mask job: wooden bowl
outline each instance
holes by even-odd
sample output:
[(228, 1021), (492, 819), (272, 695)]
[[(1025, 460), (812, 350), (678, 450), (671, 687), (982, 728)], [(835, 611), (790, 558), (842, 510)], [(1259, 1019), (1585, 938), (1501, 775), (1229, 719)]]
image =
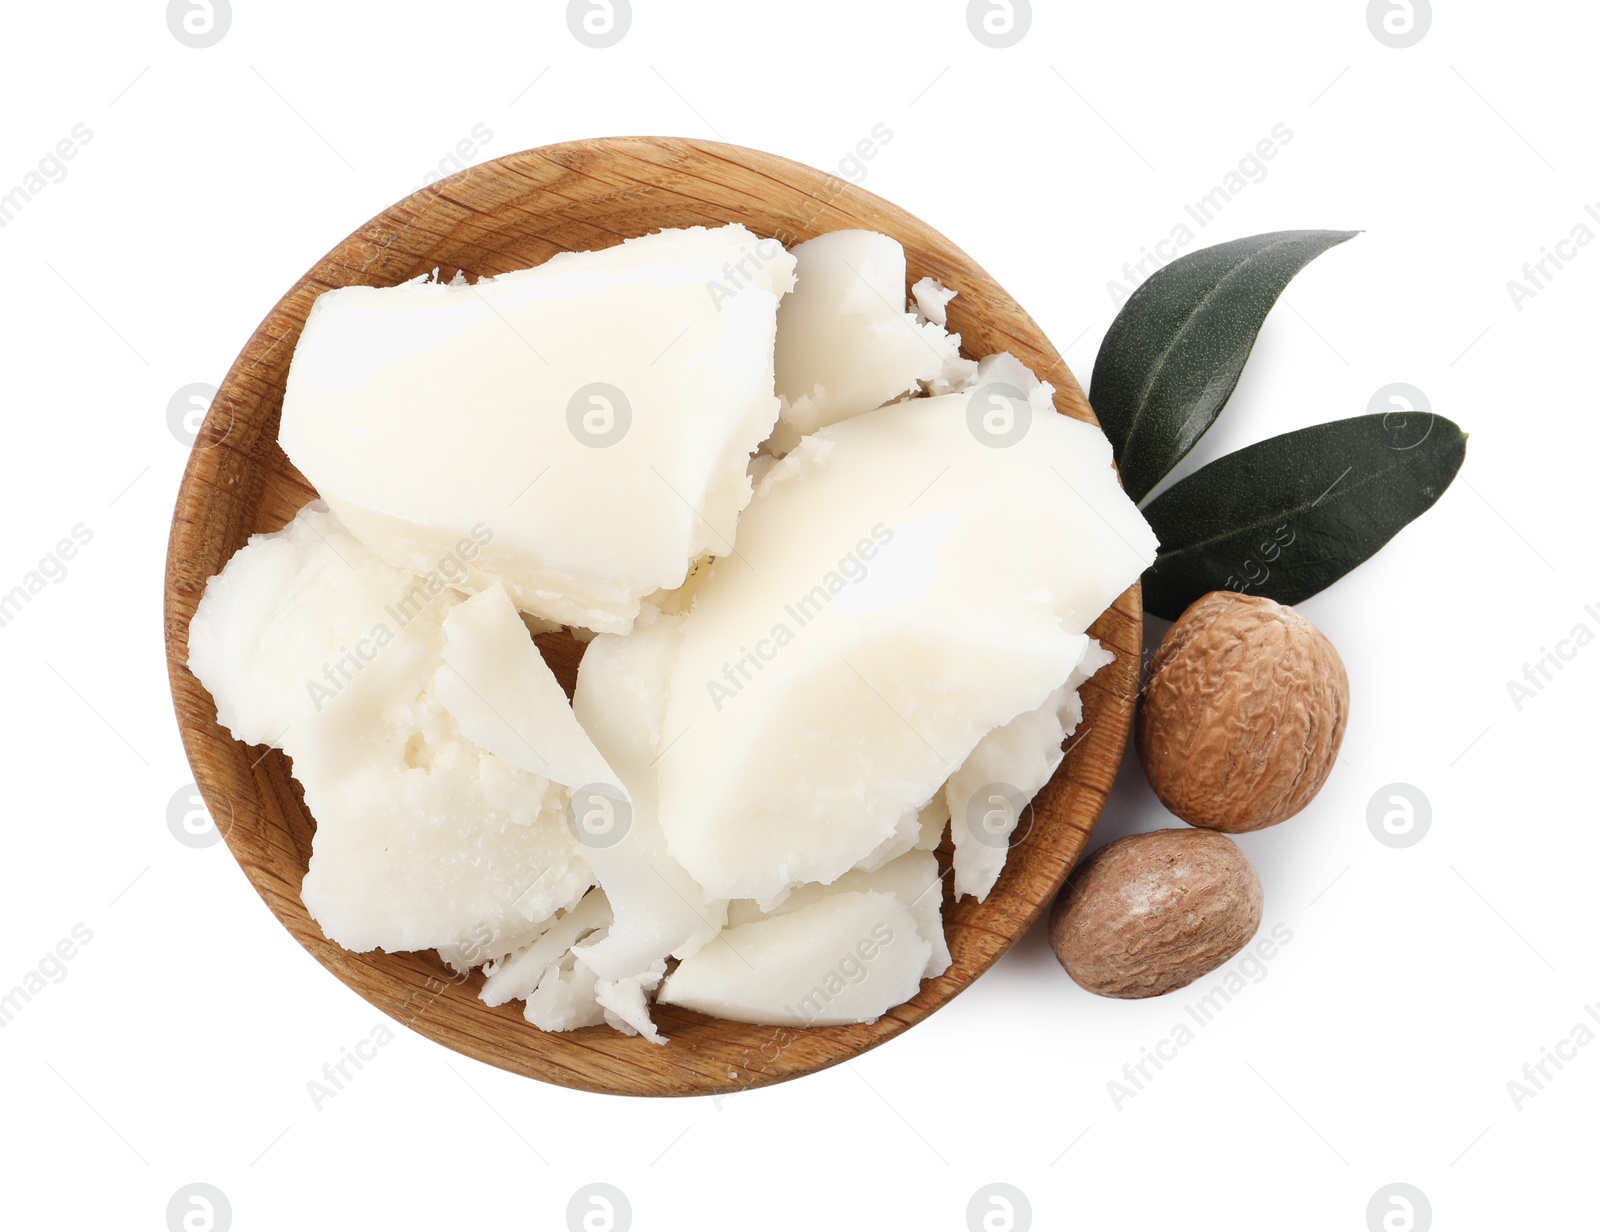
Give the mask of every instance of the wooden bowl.
[[(351, 284), (394, 285), (432, 270), (487, 276), (536, 265), (557, 252), (603, 247), (666, 227), (738, 223), (789, 244), (832, 230), (869, 227), (903, 243), (912, 282), (928, 274), (959, 292), (948, 313), (969, 357), (1008, 349), (1055, 386), (1058, 411), (1094, 423), (1087, 400), (1062, 359), (1019, 305), (960, 249), (906, 212), (834, 176), (765, 153), (708, 142), (657, 137), (579, 141), (514, 154), (451, 176), (387, 209), (338, 245), (293, 286), (249, 339), (216, 395), (185, 472), (173, 517), (165, 586), (165, 636), (177, 719), (198, 786), (239, 864), (279, 920), (316, 959), (385, 1014), (454, 1050), (517, 1073), (588, 1091), (642, 1095), (686, 1095), (737, 1091), (806, 1074), (857, 1056), (927, 1017), (993, 964), (1045, 909), (1083, 849), (1114, 780), (1132, 719), (1141, 649), (1141, 603), (1135, 585), (1090, 630), (1118, 657), (1084, 689), (1084, 720), (1062, 767), (1033, 803), (1034, 816), (987, 902), (953, 905), (946, 877), (946, 930), (954, 965), (872, 1024), (789, 1029), (719, 1020), (664, 1005), (654, 1011), (666, 1048), (601, 1027), (545, 1034), (524, 1021), (518, 1002), (491, 1009), (476, 999), (481, 976), (456, 977), (431, 953), (348, 953), (325, 938), (299, 898), (315, 827), (282, 752), (242, 745), (217, 723), (214, 700), (187, 669), (187, 629), (205, 584), (254, 533), (278, 530), (315, 494), (276, 443), (279, 415), (292, 353), (312, 303), (325, 290)], [(561, 633), (539, 639), (546, 656), (569, 691), (581, 646)]]

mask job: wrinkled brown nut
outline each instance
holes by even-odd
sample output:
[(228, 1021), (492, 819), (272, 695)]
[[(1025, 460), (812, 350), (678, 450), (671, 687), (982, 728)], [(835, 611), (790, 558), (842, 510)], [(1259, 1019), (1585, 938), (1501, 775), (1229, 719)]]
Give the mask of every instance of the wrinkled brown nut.
[(1330, 641), (1294, 610), (1264, 598), (1219, 591), (1196, 600), (1170, 629), (1154, 655), (1141, 703), (1137, 748), (1149, 782), (1165, 806), (1190, 824), (1231, 833), (1253, 831), (1281, 822), (1301, 811), (1321, 789), (1334, 765), (1347, 722), (1349, 705), (1348, 676)]
[(1049, 942), (1071, 978), (1087, 991), (1108, 997), (1131, 999), (1158, 996), (1191, 983), (1237, 954), (1255, 935), (1262, 916), (1263, 892), (1257, 873), (1237, 845), (1226, 836), (1202, 830), (1169, 829), (1122, 838), (1100, 849), (1081, 865), (1055, 900), (1049, 923)]

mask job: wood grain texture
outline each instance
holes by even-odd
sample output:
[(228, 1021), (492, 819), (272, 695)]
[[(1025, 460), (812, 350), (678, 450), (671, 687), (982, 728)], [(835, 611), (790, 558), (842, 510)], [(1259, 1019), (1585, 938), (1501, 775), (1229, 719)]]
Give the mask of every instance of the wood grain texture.
[[(945, 877), (946, 930), (954, 962), (949, 971), (874, 1024), (796, 1029), (735, 1024), (662, 1005), (654, 1016), (671, 1043), (664, 1048), (601, 1027), (560, 1034), (542, 1033), (524, 1021), (517, 1002), (491, 1010), (475, 998), (481, 976), (456, 977), (432, 954), (349, 954), (325, 938), (299, 899), (315, 826), (281, 752), (243, 746), (218, 724), (213, 699), (187, 669), (187, 629), (206, 582), (253, 533), (279, 530), (314, 493), (276, 444), (279, 413), (292, 352), (313, 300), (326, 289), (353, 284), (392, 285), (434, 270), (477, 278), (535, 265), (558, 251), (603, 247), (665, 227), (735, 222), (788, 243), (842, 228), (871, 228), (904, 244), (911, 281), (930, 274), (959, 293), (948, 313), (969, 357), (1008, 349), (1055, 386), (1058, 411), (1094, 423), (1085, 395), (1062, 359), (1016, 302), (959, 249), (913, 216), (835, 177), (771, 155), (715, 143), (663, 138), (585, 140), (522, 152), (461, 172), (394, 205), (344, 240), (293, 286), (249, 339), (214, 399), (181, 483), (171, 532), (165, 590), (165, 636), (176, 715), (197, 783), (239, 864), (277, 918), (316, 959), (385, 1014), (452, 1049), (519, 1074), (594, 1092), (663, 1096), (731, 1092), (803, 1075), (857, 1056), (926, 1017), (992, 965), (1044, 910), (1085, 847), (1117, 772), (1132, 719), (1142, 641), (1139, 587), (1127, 591), (1090, 631), (1118, 657), (1084, 689), (1084, 719), (1061, 769), (1034, 802), (1032, 819), (987, 902), (953, 904)], [(562, 634), (539, 639), (567, 688), (581, 647)], [(948, 838), (940, 863), (948, 871)]]

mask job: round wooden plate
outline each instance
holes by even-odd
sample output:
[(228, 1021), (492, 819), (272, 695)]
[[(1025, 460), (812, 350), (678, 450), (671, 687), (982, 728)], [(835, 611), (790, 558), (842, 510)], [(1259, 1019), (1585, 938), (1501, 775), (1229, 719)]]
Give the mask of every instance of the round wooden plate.
[[(524, 1021), (519, 1002), (492, 1009), (476, 999), (481, 976), (457, 977), (431, 953), (348, 953), (326, 939), (299, 899), (315, 828), (282, 752), (237, 743), (217, 722), (214, 700), (187, 669), (187, 629), (206, 582), (253, 533), (278, 530), (315, 493), (276, 444), (279, 416), (291, 355), (312, 303), (325, 290), (350, 284), (393, 285), (433, 270), (477, 278), (536, 265), (559, 251), (599, 248), (663, 228), (736, 222), (789, 244), (832, 230), (868, 227), (903, 243), (912, 282), (928, 274), (959, 292), (948, 313), (969, 357), (1008, 349), (1055, 386), (1058, 411), (1094, 423), (1087, 400), (1062, 359), (1019, 305), (960, 249), (906, 212), (834, 176), (772, 155), (722, 144), (667, 138), (628, 138), (574, 142), (514, 154), (452, 176), (390, 207), (337, 246), (292, 287), (250, 338), (219, 389), (196, 443), (177, 498), (165, 578), (165, 638), (177, 718), (196, 781), (244, 872), (285, 927), (329, 970), (386, 1014), (445, 1046), (510, 1071), (577, 1089), (638, 1095), (687, 1095), (737, 1091), (806, 1074), (857, 1056), (925, 1018), (988, 969), (1046, 907), (1085, 846), (1116, 774), (1132, 718), (1141, 649), (1141, 604), (1135, 585), (1090, 630), (1118, 658), (1084, 689), (1084, 719), (1063, 766), (1034, 802), (1031, 827), (1024, 820), (1000, 881), (985, 903), (952, 903), (947, 875), (944, 906), (952, 968), (873, 1024), (795, 1029), (740, 1024), (662, 1005), (654, 1016), (670, 1042), (665, 1048), (601, 1027), (545, 1034)], [(540, 645), (569, 692), (581, 647), (566, 635), (546, 635)]]

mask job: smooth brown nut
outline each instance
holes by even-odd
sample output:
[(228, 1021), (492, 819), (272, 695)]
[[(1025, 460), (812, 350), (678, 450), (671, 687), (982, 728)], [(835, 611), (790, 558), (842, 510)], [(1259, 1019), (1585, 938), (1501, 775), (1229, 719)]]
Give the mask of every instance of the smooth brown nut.
[(1232, 833), (1252, 831), (1282, 822), (1307, 806), (1331, 774), (1345, 730), (1349, 707), (1348, 675), (1328, 638), (1294, 610), (1264, 598), (1220, 591), (1207, 594), (1190, 606), (1168, 632), (1153, 657), (1141, 704), (1137, 746), (1148, 780), (1163, 804), (1189, 824)]
[(1263, 890), (1255, 870), (1238, 846), (1224, 835), (1201, 830), (1169, 829), (1126, 837), (1102, 847), (1080, 866), (1055, 901), (1049, 921), (1049, 942), (1069, 976), (1084, 989), (1102, 996), (1130, 999), (1158, 996), (1191, 983), (1237, 954), (1256, 933), (1262, 916)]

